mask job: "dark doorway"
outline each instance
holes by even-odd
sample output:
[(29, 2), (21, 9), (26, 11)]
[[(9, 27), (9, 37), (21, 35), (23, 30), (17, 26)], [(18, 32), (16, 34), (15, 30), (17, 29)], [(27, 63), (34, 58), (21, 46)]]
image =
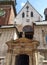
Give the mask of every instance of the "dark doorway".
[(25, 37), (29, 39), (33, 39), (33, 33), (31, 32), (25, 32)]
[(17, 55), (16, 58), (15, 65), (29, 65), (29, 56), (25, 54), (20, 54), (22, 55)]

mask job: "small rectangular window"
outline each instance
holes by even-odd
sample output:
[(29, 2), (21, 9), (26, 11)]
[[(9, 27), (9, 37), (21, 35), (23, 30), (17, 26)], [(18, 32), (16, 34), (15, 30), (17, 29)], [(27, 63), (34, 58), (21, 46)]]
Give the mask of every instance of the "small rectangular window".
[(45, 37), (46, 42), (47, 44), (47, 34)]
[(30, 19), (27, 19), (26, 22), (30, 22)]

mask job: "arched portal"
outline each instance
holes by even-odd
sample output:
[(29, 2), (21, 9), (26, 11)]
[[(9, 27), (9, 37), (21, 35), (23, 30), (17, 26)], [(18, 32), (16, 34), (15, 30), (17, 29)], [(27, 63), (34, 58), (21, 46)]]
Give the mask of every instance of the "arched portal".
[(32, 26), (28, 25), (27, 25), (23, 27), (23, 32), (25, 33), (25, 37), (29, 39), (32, 39), (33, 37), (33, 35), (34, 31)]
[(20, 39), (12, 40), (11, 40), (6, 43), (8, 46), (8, 52), (6, 58), (6, 64), (4, 65), (36, 65), (37, 63), (38, 57), (37, 59), (38, 55), (37, 57), (38, 52), (37, 48), (39, 44), (39, 41), (35, 40), (31, 39), (33, 40), (30, 40), (26, 38), (18, 38)]
[(26, 32), (33, 32), (33, 27), (29, 25), (27, 25), (23, 27), (23, 31)]
[(21, 54), (16, 56), (15, 65), (29, 65), (29, 56), (25, 54)]

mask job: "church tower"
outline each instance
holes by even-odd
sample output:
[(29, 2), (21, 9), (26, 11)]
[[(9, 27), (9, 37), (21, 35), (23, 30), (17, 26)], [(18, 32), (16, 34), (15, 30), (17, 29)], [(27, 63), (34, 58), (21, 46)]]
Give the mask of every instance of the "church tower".
[(0, 26), (3, 25), (14, 24), (14, 22), (13, 22), (16, 15), (16, 7), (15, 9), (16, 4), (16, 0), (0, 0)]

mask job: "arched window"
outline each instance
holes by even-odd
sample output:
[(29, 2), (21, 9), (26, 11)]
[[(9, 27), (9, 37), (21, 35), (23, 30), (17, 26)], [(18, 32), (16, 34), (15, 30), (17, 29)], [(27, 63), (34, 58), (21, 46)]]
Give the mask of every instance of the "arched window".
[(25, 17), (25, 13), (23, 11), (22, 16), (23, 19)]
[(33, 33), (34, 31), (32, 27), (33, 26), (27, 25), (23, 27), (23, 32), (25, 33), (25, 37), (29, 39), (32, 39), (33, 37)]
[(33, 12), (31, 12), (31, 17), (33, 17)]
[(33, 30), (32, 26), (28, 25), (27, 25), (23, 27), (23, 31), (26, 32), (33, 32)]

